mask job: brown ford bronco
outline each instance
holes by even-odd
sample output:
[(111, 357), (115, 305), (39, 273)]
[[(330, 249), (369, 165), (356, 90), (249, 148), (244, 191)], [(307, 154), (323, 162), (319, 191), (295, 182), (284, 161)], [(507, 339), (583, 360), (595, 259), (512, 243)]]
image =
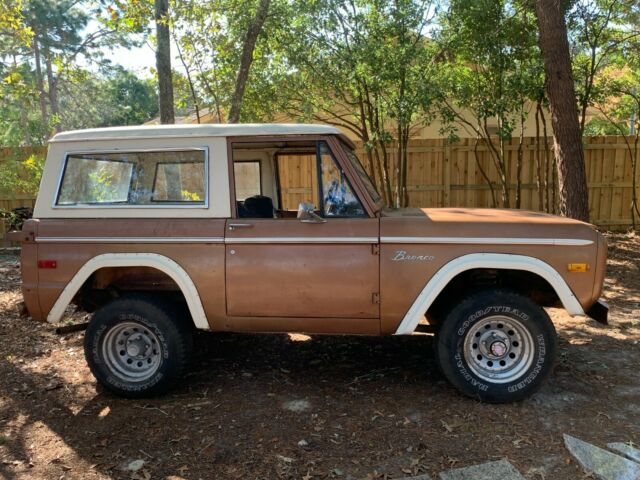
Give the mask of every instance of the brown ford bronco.
[(192, 348), (191, 337), (194, 329), (241, 332), (302, 332), (315, 334), (408, 335), (418, 332), (434, 332), (435, 357), (445, 376), (464, 394), (489, 402), (515, 401), (532, 394), (550, 372), (556, 352), (556, 332), (543, 306), (560, 306), (572, 315), (587, 315), (606, 323), (607, 307), (600, 301), (606, 258), (606, 240), (589, 224), (536, 212), (492, 209), (385, 209), (373, 183), (356, 157), (352, 143), (334, 127), (311, 125), (200, 125), (110, 128), (61, 133), (52, 138), (33, 218), (11, 236), (22, 243), (23, 295), (33, 319), (59, 322), (70, 303), (94, 314), (85, 335), (85, 355), (91, 371), (104, 387), (123, 396), (136, 397), (163, 393), (180, 378)]

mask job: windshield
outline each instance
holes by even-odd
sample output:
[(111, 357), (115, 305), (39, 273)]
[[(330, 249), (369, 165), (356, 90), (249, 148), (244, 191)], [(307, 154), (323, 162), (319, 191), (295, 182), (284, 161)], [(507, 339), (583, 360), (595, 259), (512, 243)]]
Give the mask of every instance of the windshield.
[(368, 193), (376, 205), (380, 206), (382, 200), (380, 195), (377, 190), (373, 181), (362, 165), (360, 161), (352, 148), (343, 142), (344, 149), (351, 164), (361, 179)]

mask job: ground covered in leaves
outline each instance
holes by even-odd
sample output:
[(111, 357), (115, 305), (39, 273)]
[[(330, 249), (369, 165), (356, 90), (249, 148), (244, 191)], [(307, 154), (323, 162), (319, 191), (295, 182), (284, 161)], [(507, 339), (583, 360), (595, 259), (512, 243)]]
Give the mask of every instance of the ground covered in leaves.
[(485, 405), (463, 397), (447, 384), (433, 362), (429, 337), (383, 338), (309, 337), (302, 335), (201, 335), (196, 342), (197, 351), (189, 375), (178, 389), (159, 399), (139, 401), (122, 400), (99, 390), (86, 365), (82, 348), (83, 332), (57, 336), (53, 326), (36, 323), (19, 315), (19, 260), (8, 252), (0, 253), (0, 477), (10, 479), (85, 479), (128, 478), (151, 479), (393, 478), (427, 473), (435, 477), (444, 470), (507, 457), (529, 479), (583, 478), (584, 474), (563, 447), (563, 432), (600, 446), (617, 441), (640, 444), (640, 238), (632, 235), (609, 235), (610, 255), (605, 291), (612, 308), (609, 327), (582, 318), (572, 319), (557, 310), (551, 312), (561, 339), (557, 368), (541, 391), (525, 402), (509, 405)]

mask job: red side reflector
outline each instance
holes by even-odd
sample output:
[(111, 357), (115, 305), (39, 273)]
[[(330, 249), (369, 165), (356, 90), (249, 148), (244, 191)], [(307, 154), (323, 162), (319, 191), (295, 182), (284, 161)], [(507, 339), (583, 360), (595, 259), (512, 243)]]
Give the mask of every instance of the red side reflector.
[(57, 268), (57, 261), (53, 260), (39, 260), (38, 263), (38, 268), (41, 269), (53, 269)]

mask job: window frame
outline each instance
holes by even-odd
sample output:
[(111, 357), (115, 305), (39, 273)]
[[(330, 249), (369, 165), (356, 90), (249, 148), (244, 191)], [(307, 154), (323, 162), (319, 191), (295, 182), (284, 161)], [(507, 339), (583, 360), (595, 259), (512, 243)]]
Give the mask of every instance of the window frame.
[(233, 172), (233, 150), (234, 144), (266, 143), (273, 142), (309, 142), (324, 141), (328, 144), (329, 148), (335, 159), (345, 173), (354, 191), (365, 211), (365, 215), (360, 217), (328, 217), (338, 219), (362, 219), (379, 217), (380, 208), (370, 198), (360, 179), (347, 159), (340, 143), (341, 140), (351, 143), (345, 136), (336, 134), (325, 135), (309, 134), (298, 134), (294, 135), (270, 135), (232, 136), (226, 137), (227, 147), (227, 160), (229, 175), (229, 200), (231, 219), (239, 218), (235, 207), (236, 203), (235, 186), (235, 176)]
[[(106, 149), (86, 150), (73, 150), (65, 151), (63, 157), (63, 163), (59, 173), (51, 206), (51, 210), (62, 210), (71, 209), (75, 210), (92, 209), (165, 209), (169, 208), (188, 209), (209, 209), (210, 190), (209, 165), (210, 161), (209, 152), (209, 147), (203, 146), (201, 147), (180, 147), (158, 148)], [(204, 171), (205, 193), (204, 202), (200, 203), (188, 202), (176, 202), (166, 201), (149, 204), (110, 203), (94, 204), (59, 205), (58, 202), (64, 177), (68, 164), (69, 156), (111, 154), (163, 153), (168, 152), (204, 152)], [(122, 160), (118, 161), (125, 163), (135, 163)], [(131, 192), (130, 186), (128, 195), (130, 196)], [(155, 171), (154, 173), (154, 183), (155, 181)]]
[[(258, 163), (259, 189), (259, 193), (258, 195), (262, 196), (263, 192), (262, 177), (262, 162), (258, 159), (253, 159), (251, 160), (238, 160), (233, 162), (233, 166), (234, 166), (233, 170), (234, 192), (236, 191), (235, 184), (236, 181), (235, 164), (248, 163)], [(236, 196), (236, 201), (244, 202), (244, 200), (237, 200)]]

